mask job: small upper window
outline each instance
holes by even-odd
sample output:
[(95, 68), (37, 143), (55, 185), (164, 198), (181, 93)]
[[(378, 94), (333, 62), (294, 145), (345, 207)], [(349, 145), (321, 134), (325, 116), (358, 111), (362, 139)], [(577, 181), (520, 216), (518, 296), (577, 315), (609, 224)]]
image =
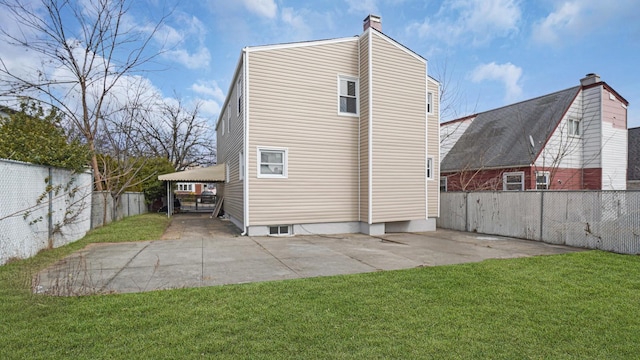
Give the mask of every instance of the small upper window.
[(258, 177), (283, 178), (287, 177), (287, 149), (276, 149), (258, 148), (258, 160), (259, 164)]
[(427, 157), (427, 179), (433, 179), (433, 171), (434, 173), (433, 164), (433, 157)]
[(359, 89), (358, 81), (356, 78), (344, 77), (339, 77), (339, 113), (341, 114), (358, 115), (358, 96), (357, 96)]
[(447, 192), (447, 177), (440, 177), (440, 191), (443, 192)]
[(433, 113), (433, 94), (430, 92), (428, 92), (427, 95), (427, 112), (429, 113)]
[(549, 189), (550, 179), (550, 172), (546, 171), (536, 171), (536, 189), (539, 190), (544, 190)]
[(580, 121), (577, 119), (571, 119), (571, 118), (567, 120), (568, 133), (570, 136), (574, 136), (578, 137), (581, 136), (581, 132)]
[(231, 130), (231, 124), (230, 126), (231, 114), (230, 106), (228, 103), (227, 110), (227, 130), (230, 134)]
[(242, 96), (243, 92), (242, 83), (242, 78), (239, 78), (237, 85), (237, 90), (236, 88), (237, 95), (237, 99), (238, 109), (237, 111), (239, 117), (242, 112), (243, 102)]

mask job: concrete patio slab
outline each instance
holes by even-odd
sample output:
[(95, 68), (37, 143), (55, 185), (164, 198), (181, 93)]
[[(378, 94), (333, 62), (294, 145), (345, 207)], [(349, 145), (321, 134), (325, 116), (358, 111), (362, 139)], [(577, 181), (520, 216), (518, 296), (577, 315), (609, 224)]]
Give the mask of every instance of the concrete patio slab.
[(582, 250), (569, 247), (524, 240), (445, 230), (425, 233), (399, 233), (373, 237), (361, 234), (313, 235), (286, 237), (242, 237), (236, 227), (226, 221), (209, 218), (208, 214), (177, 214), (160, 240), (109, 244), (92, 244), (62, 260), (40, 273), (34, 281), (35, 292), (59, 295), (78, 295), (96, 293), (121, 293), (290, 279), (306, 277), (337, 275), (481, 261), (487, 259), (495, 259), (558, 254)]

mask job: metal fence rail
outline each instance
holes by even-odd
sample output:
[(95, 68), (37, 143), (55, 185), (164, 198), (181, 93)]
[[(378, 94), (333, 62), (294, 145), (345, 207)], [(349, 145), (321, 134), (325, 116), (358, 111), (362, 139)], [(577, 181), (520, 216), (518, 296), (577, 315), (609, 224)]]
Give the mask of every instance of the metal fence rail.
[(598, 249), (627, 254), (640, 254), (640, 191), (528, 191), (524, 192), (441, 192), (441, 210), (437, 225), (442, 228), (506, 236), (593, 249)]

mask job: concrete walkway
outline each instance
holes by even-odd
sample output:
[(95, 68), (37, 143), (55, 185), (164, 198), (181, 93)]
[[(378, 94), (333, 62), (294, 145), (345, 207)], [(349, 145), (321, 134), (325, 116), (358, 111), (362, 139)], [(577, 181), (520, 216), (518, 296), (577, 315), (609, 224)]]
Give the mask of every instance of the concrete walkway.
[(61, 295), (140, 292), (162, 289), (194, 287), (358, 273), (481, 261), (490, 258), (509, 258), (566, 253), (580, 249), (531, 241), (444, 230), (426, 233), (387, 234), (379, 237), (356, 234), (295, 236), (291, 237), (252, 237), (240, 236), (240, 232), (230, 222), (209, 218), (208, 214), (180, 214), (174, 217), (162, 240), (108, 244), (92, 244), (57, 263), (39, 274), (34, 281), (34, 292)]

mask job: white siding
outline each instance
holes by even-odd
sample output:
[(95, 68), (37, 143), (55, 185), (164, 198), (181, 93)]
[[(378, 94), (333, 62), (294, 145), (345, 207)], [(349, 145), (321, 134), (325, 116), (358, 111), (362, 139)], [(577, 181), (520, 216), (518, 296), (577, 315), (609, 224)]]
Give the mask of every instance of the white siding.
[(475, 117), (468, 119), (442, 124), (440, 128), (440, 162), (444, 159), (448, 153), (455, 144), (466, 130), (475, 118)]
[[(567, 119), (575, 119), (579, 120), (583, 119), (582, 98), (579, 94), (570, 107), (551, 136), (540, 156), (536, 159), (535, 166), (543, 168), (569, 168), (578, 169), (582, 167), (583, 143), (583, 134), (578, 137), (569, 135)], [(591, 125), (581, 121), (582, 130)], [(543, 139), (534, 139), (535, 142)]]

